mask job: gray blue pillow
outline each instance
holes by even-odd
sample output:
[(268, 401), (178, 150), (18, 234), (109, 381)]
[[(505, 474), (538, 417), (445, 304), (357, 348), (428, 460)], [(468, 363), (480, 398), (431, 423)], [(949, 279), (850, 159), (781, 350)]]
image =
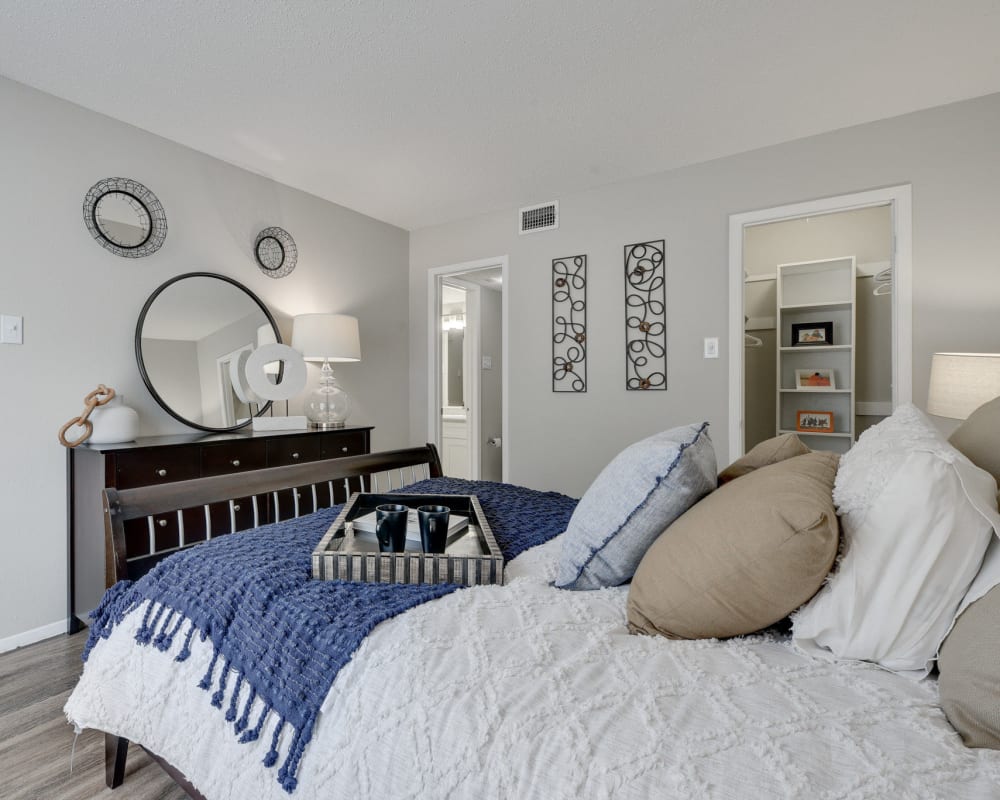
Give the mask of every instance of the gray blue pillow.
[(623, 584), (631, 579), (646, 551), (668, 526), (716, 486), (716, 462), (714, 448), (708, 434), (708, 422), (675, 428), (655, 435), (629, 446), (611, 461), (597, 477), (575, 509), (564, 537), (555, 586), (566, 589), (595, 589)]

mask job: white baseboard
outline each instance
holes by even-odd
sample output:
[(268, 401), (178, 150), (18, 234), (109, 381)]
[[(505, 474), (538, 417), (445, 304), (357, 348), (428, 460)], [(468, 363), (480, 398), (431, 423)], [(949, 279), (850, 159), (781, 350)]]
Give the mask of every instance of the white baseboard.
[(6, 652), (50, 638), (67, 632), (67, 621), (63, 619), (31, 630), (0, 639), (0, 653)]

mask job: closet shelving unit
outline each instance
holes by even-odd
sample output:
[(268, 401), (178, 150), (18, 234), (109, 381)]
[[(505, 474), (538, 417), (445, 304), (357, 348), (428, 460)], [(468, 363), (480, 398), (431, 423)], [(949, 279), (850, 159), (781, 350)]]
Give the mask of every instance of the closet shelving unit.
[[(777, 265), (777, 372), (776, 427), (780, 433), (796, 432), (809, 448), (846, 452), (855, 440), (856, 286), (856, 257), (847, 256), (831, 259)], [(793, 345), (792, 324), (811, 323), (833, 322), (833, 343), (826, 345)], [(796, 423), (798, 411), (833, 411), (835, 432), (827, 433), (796, 431)], [(796, 370), (811, 370), (833, 369), (834, 389), (796, 389)]]

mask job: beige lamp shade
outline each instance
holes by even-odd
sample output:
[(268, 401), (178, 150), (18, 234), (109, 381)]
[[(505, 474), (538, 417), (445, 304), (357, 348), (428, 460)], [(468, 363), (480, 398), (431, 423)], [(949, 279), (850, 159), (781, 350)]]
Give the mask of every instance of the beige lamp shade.
[(357, 318), (348, 315), (330, 314), (306, 314), (295, 316), (293, 324), (292, 347), (300, 352), (306, 361), (356, 362), (361, 360), (359, 329)]
[(1000, 353), (935, 353), (932, 360), (927, 412), (933, 415), (963, 420), (982, 405), (1000, 395)]

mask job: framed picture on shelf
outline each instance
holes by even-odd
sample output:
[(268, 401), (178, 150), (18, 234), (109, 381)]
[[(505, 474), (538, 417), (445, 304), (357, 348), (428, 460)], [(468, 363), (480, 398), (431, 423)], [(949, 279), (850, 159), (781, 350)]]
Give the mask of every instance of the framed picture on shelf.
[(829, 368), (810, 368), (808, 369), (795, 369), (795, 375), (796, 383), (795, 388), (798, 390), (816, 391), (831, 390), (837, 389), (833, 370)]
[(833, 321), (805, 323), (792, 323), (792, 346), (821, 346), (833, 344)]
[(800, 432), (813, 433), (834, 433), (834, 413), (830, 411), (801, 410), (797, 412), (796, 426), (796, 430)]

